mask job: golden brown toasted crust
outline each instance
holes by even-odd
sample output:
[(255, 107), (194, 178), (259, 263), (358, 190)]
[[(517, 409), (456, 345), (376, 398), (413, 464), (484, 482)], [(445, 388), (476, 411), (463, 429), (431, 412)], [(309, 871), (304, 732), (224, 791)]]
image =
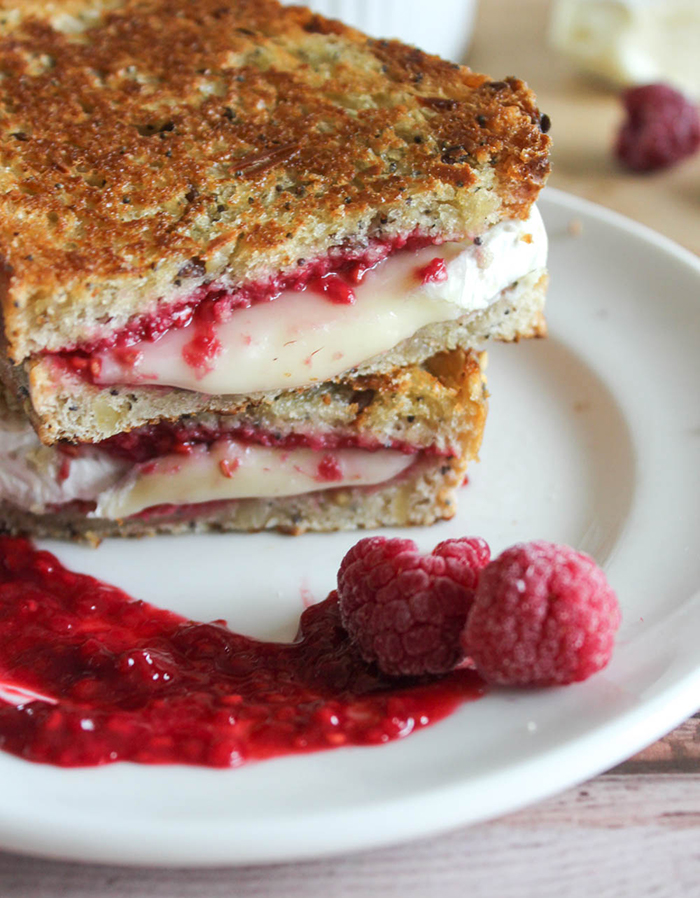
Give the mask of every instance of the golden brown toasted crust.
[(0, 0), (0, 110), (0, 289), (11, 358), (17, 363), (30, 354), (88, 336), (100, 318), (114, 316), (117, 325), (172, 292), (181, 270), (207, 280), (225, 277), (237, 281), (264, 276), (349, 240), (364, 242), (371, 236), (389, 237), (417, 228), (455, 237), (477, 234), (502, 217), (525, 216), (547, 176), (549, 139), (541, 130), (539, 112), (528, 86), (513, 78), (497, 82), (394, 41), (376, 41), (300, 7), (283, 7), (269, 0)]

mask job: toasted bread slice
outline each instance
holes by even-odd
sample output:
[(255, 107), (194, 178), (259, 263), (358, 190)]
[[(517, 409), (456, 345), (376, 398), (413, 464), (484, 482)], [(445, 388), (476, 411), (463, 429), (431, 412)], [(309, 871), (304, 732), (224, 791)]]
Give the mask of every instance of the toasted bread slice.
[[(486, 397), (483, 372), (485, 358), (458, 350), (436, 355), (421, 366), (413, 366), (388, 375), (359, 378), (352, 384), (326, 385), (309, 392), (304, 407), (284, 400), (261, 405), (251, 404), (231, 416), (204, 414), (179, 421), (177, 426), (240, 433), (245, 430), (267, 435), (280, 445), (289, 445), (291, 438), (312, 435), (318, 439), (329, 435), (361, 445), (410, 447), (414, 462), (396, 478), (368, 487), (345, 486), (302, 495), (267, 498), (253, 498), (156, 510), (119, 520), (91, 516), (85, 506), (86, 496), (75, 492), (67, 498), (81, 503), (55, 504), (55, 490), (46, 488), (43, 506), (35, 501), (41, 491), (31, 484), (40, 476), (45, 484), (61, 482), (66, 457), (59, 448), (42, 446), (29, 429), (30, 445), (21, 443), (30, 469), (17, 479), (27, 487), (13, 486), (15, 502), (6, 490), (0, 498), (0, 525), (9, 532), (28, 532), (36, 536), (88, 538), (93, 541), (111, 535), (131, 536), (211, 530), (251, 530), (274, 529), (289, 532), (432, 523), (455, 514), (455, 490), (461, 485), (468, 462), (477, 457), (486, 416)], [(11, 396), (2, 415), (5, 430), (28, 429), (21, 411), (12, 405)], [(104, 452), (123, 460), (125, 447), (133, 451), (134, 442), (87, 449), (91, 456)], [(9, 450), (16, 465), (19, 442)], [(147, 432), (142, 435), (147, 440), (154, 435)]]
[(0, 175), (0, 293), (9, 359), (16, 364), (36, 354), (74, 346), (182, 297), (204, 283), (255, 283), (344, 246), (358, 246), (419, 232), (437, 240), (477, 236), (500, 219), (526, 216), (548, 173), (548, 142), (532, 92), (517, 78), (498, 82), (394, 41), (378, 41), (300, 7), (283, 7), (271, 0), (0, 0), (1, 103), (3, 110)]

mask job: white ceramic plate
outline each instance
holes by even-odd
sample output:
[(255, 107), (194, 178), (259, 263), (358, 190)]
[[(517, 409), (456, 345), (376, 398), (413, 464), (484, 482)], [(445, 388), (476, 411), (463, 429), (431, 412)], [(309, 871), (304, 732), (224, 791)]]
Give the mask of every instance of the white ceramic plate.
[[(347, 749), (271, 761), (232, 771), (120, 764), (98, 769), (64, 770), (26, 763), (0, 752), (0, 846), (60, 858), (122, 863), (184, 865), (237, 864), (307, 858), (378, 846), (493, 817), (542, 798), (606, 769), (672, 728), (700, 706), (700, 261), (670, 242), (607, 211), (550, 190), (541, 203), (551, 238), (550, 339), (491, 349), (491, 412), (480, 466), (473, 467), (456, 520), (412, 534), (424, 549), (451, 535), (482, 534), (496, 551), (519, 539), (543, 538), (570, 543), (594, 555), (604, 566), (621, 599), (625, 619), (615, 657), (608, 670), (579, 686), (543, 691), (493, 693), (437, 725), (389, 746)], [(226, 618), (234, 629), (260, 637), (289, 638), (295, 630), (305, 591), (320, 599), (332, 588), (337, 564), (356, 534), (289, 537), (270, 535), (187, 537), (103, 544), (99, 549), (51, 545), (66, 564), (120, 585), (134, 595), (200, 619)], [(568, 230), (573, 219), (583, 228), (577, 237)]]
[[(435, 7), (422, 0), (308, 0), (306, 5), (316, 12), (355, 27), (377, 38), (398, 38), (406, 43), (419, 46), (426, 52), (438, 54), (444, 58), (459, 61), (464, 57), (470, 42), (477, 5), (476, 0), (439, 0), (439, 15), (435, 14)], [(289, 5), (297, 0), (282, 0)]]

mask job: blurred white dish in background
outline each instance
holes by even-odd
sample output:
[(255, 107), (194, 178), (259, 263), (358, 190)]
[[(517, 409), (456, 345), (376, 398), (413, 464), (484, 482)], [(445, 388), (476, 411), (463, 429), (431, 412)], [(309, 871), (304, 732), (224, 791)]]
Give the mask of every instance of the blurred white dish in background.
[(430, 52), (451, 60), (460, 61), (464, 58), (471, 37), (477, 4), (475, 0), (437, 0), (433, 3), (422, 0), (305, 0), (281, 0), (285, 4), (300, 3), (330, 18), (338, 19), (375, 37), (384, 38), (396, 38)]
[(557, 0), (552, 11), (551, 40), (555, 47), (573, 59), (582, 69), (620, 84), (641, 84), (661, 81), (669, 83), (692, 96), (700, 98), (700, 0)]

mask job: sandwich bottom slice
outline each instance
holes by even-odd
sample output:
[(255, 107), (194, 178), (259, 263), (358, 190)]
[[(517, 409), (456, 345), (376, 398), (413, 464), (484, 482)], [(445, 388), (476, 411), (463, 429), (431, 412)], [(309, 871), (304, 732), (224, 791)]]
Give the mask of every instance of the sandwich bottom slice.
[(483, 372), (486, 354), (459, 349), (435, 354), (422, 363), (288, 394), (251, 401), (234, 414), (204, 413), (146, 425), (94, 444), (57, 443), (51, 446), (41, 444), (26, 416), (8, 398), (3, 401), (0, 422), (0, 527), (9, 532), (97, 541), (106, 536), (138, 536), (162, 533), (272, 529), (292, 533), (408, 525), (427, 525), (455, 513), (455, 493), (463, 483), (468, 462), (477, 457), (486, 417), (486, 396)]

